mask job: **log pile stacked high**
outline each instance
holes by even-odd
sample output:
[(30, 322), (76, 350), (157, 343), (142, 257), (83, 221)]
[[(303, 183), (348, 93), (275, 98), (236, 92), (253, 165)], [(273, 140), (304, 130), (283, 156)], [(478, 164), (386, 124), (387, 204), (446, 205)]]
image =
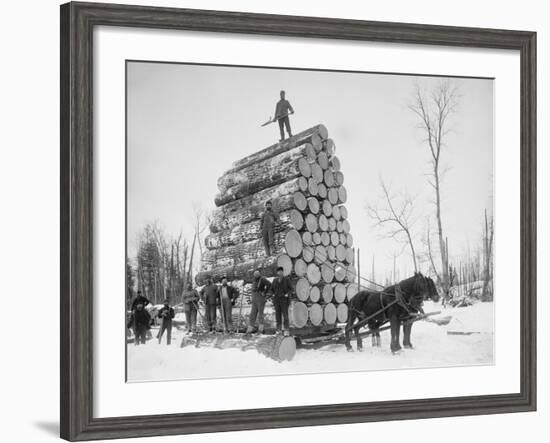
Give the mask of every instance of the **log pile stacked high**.
[[(202, 254), (201, 271), (196, 278), (197, 284), (203, 285), (208, 277), (218, 281), (224, 276), (245, 287), (252, 281), (254, 269), (259, 269), (264, 277), (275, 277), (277, 267), (283, 266), (285, 275), (290, 276), (295, 289), (290, 308), (291, 328), (297, 329), (308, 327), (330, 327), (347, 320), (347, 300), (357, 292), (353, 242), (346, 206), (347, 194), (340, 162), (335, 153), (335, 146), (324, 125), (317, 125), (281, 142), (236, 161), (218, 180), (219, 192), (215, 198), (216, 206), (205, 242), (206, 249)], [(272, 202), (273, 210), (278, 216), (271, 255), (267, 255), (263, 246), (260, 222), (268, 199)]]

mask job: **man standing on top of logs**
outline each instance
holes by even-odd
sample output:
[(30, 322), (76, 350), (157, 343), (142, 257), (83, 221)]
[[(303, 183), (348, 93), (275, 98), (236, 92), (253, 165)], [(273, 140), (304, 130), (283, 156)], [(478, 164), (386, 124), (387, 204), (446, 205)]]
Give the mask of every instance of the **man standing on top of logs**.
[(224, 322), (226, 332), (232, 332), (232, 308), (235, 304), (236, 300), (239, 296), (238, 290), (234, 287), (228, 284), (228, 280), (225, 276), (222, 280), (222, 284), (219, 288), (219, 295), (221, 302), (222, 321)]
[(208, 329), (211, 333), (215, 332), (216, 324), (216, 309), (219, 302), (219, 297), (218, 286), (214, 283), (212, 278), (208, 278), (206, 284), (202, 289), (200, 295), (202, 300), (205, 305), (205, 316)]
[(280, 99), (277, 103), (275, 113), (273, 120), (278, 120), (280, 131), (280, 141), (284, 141), (284, 125), (290, 138), (292, 135), (289, 118), (289, 115), (295, 113), (289, 101), (285, 99), (285, 91), (281, 89), (280, 94)]
[(285, 277), (283, 267), (277, 267), (277, 276), (272, 283), (273, 301), (276, 317), (277, 333), (281, 333), (281, 323), (283, 323), (284, 331), (284, 335), (289, 335), (289, 298), (292, 288), (289, 277)]
[(260, 220), (260, 231), (261, 229), (263, 243), (267, 257), (271, 255), (274, 244), (274, 231), (275, 225), (278, 220), (278, 216), (273, 212), (272, 207), (272, 203), (269, 199), (265, 204), (266, 209)]
[(252, 284), (252, 293), (251, 308), (247, 333), (252, 333), (256, 325), (256, 318), (258, 321), (258, 328), (257, 330), (259, 334), (263, 334), (264, 328), (264, 310), (268, 291), (270, 290), (271, 284), (265, 277), (262, 277), (259, 270), (254, 270), (254, 280)]
[(183, 301), (188, 333), (192, 333), (196, 332), (197, 316), (198, 307), (199, 295), (196, 289), (194, 289), (191, 281), (188, 281), (186, 289), (183, 293)]

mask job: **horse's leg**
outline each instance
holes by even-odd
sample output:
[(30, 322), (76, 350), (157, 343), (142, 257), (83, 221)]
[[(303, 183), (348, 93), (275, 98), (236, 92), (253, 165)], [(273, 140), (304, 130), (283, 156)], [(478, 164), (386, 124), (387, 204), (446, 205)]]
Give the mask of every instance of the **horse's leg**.
[(399, 337), (400, 333), (400, 321), (394, 312), (390, 317), (391, 340), (390, 350), (394, 353), (401, 349)]
[(376, 325), (376, 331), (375, 336), (376, 342), (375, 346), (377, 347), (381, 347), (381, 339), (380, 332), (379, 328), (381, 327), (383, 323), (379, 322)]
[(373, 347), (379, 347), (380, 345), (380, 333), (379, 331), (380, 323), (376, 321), (371, 321), (373, 322), (369, 322), (369, 328), (372, 332), (371, 342)]
[(345, 345), (348, 352), (353, 351), (350, 341), (351, 339), (350, 335), (351, 331), (351, 327), (353, 324), (355, 320), (355, 315), (353, 311), (349, 314), (348, 320), (346, 324), (345, 335)]
[(405, 321), (403, 324), (403, 330), (404, 336), (403, 343), (403, 347), (412, 349), (413, 347), (412, 343), (411, 342), (411, 336), (412, 326), (413, 322), (409, 320), (410, 321)]
[(355, 327), (354, 330), (356, 336), (357, 344), (357, 349), (358, 351), (362, 351), (363, 348), (362, 343), (362, 339), (359, 332), (360, 331), (360, 327)]

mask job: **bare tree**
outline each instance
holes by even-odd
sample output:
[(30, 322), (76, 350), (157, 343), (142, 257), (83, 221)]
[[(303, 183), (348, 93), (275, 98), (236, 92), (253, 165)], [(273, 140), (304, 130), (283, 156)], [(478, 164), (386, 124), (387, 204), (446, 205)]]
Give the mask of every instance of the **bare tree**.
[(426, 135), (425, 141), (429, 149), (431, 171), (428, 181), (435, 193), (435, 199), (437, 230), (439, 244), (441, 265), (440, 280), (444, 294), (448, 296), (449, 288), (448, 253), (446, 249), (441, 210), (441, 182), (444, 171), (442, 167), (442, 154), (444, 150), (446, 137), (449, 132), (449, 118), (455, 111), (458, 104), (458, 95), (457, 88), (450, 80), (443, 80), (428, 94), (417, 84), (415, 90), (414, 102), (409, 107), (420, 120), (420, 127)]
[(427, 218), (426, 223), (426, 231), (425, 235), (422, 240), (425, 248), (425, 256), (423, 257), (429, 264), (430, 271), (435, 275), (438, 285), (442, 286), (441, 285), (441, 278), (437, 268), (435, 264), (433, 251), (432, 244), (432, 234), (430, 222), (429, 218)]
[(488, 220), (487, 210), (485, 210), (484, 217), (483, 247), (483, 256), (484, 260), (483, 279), (482, 300), (489, 300), (492, 296), (492, 288), (490, 284), (492, 281), (492, 275), (493, 243), (494, 233), (493, 216)]
[(376, 226), (384, 228), (384, 235), (404, 244), (409, 247), (411, 254), (415, 272), (418, 270), (416, 253), (413, 240), (411, 229), (415, 221), (413, 214), (413, 198), (407, 194), (396, 195), (392, 195), (391, 190), (380, 177), (380, 184), (382, 191), (382, 203), (375, 205), (369, 205), (367, 208), (368, 215), (374, 220)]
[(193, 261), (195, 253), (195, 247), (198, 242), (199, 252), (200, 254), (199, 261), (203, 251), (202, 248), (203, 239), (202, 237), (208, 226), (210, 222), (209, 218), (202, 208), (199, 203), (193, 203), (193, 212), (194, 232), (189, 259), (189, 266), (186, 275), (184, 284), (193, 279)]

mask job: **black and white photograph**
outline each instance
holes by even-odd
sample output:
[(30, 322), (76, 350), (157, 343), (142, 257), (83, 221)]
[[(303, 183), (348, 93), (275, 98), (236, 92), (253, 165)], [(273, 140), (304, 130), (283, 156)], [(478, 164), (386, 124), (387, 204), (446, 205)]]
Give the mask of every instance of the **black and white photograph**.
[(442, 76), (288, 68), (283, 66), (243, 66), (126, 60), (126, 292), (112, 303), (126, 303), (126, 378), (128, 382), (179, 380), (490, 365), (495, 363), (494, 306), (499, 300), (493, 289), (494, 263), (494, 93), (494, 78)]

